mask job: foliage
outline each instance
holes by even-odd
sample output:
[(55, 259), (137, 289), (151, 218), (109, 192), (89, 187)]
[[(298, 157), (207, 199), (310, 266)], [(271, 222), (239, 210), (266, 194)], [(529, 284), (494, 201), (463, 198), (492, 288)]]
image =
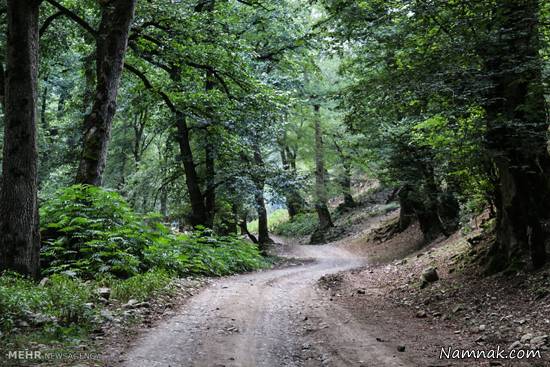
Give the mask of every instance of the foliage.
[(95, 312), (86, 304), (92, 301), (93, 297), (91, 285), (65, 275), (52, 275), (45, 286), (39, 286), (34, 281), (12, 273), (4, 273), (0, 278), (0, 330), (9, 331), (16, 326), (16, 321), (24, 321), (31, 325), (39, 325), (44, 328), (54, 331), (59, 328), (69, 327), (74, 324), (80, 327), (87, 327), (93, 323)]
[(45, 202), (41, 209), (43, 240), (46, 245), (43, 249), (44, 274), (66, 273), (85, 278), (95, 278), (102, 274), (108, 274), (120, 277), (127, 277), (155, 268), (163, 269), (181, 275), (199, 274), (206, 275), (223, 275), (256, 269), (265, 265), (256, 246), (233, 236), (216, 236), (212, 231), (201, 228), (186, 234), (174, 235), (153, 216), (140, 216), (130, 209), (126, 202), (119, 194), (91, 186), (75, 185), (63, 190)]
[(40, 210), (43, 241), (45, 245), (42, 251), (45, 274), (57, 273), (69, 271), (81, 277), (90, 278), (103, 273), (110, 273), (119, 276), (129, 276), (139, 273), (142, 260), (142, 251), (167, 233), (167, 229), (150, 218), (145, 219), (133, 212), (119, 194), (96, 187), (84, 185), (75, 185), (60, 191), (50, 199), (45, 201)]
[(186, 273), (193, 274), (214, 275), (218, 276), (254, 270), (267, 266), (266, 262), (261, 255), (256, 245), (233, 236), (217, 236), (210, 230), (202, 228), (198, 228), (197, 230), (189, 233), (177, 236), (177, 244), (181, 247), (181, 251), (186, 257)]
[(170, 293), (175, 290), (169, 286), (173, 277), (169, 273), (164, 270), (152, 270), (145, 273), (136, 275), (124, 280), (112, 280), (108, 283), (111, 287), (111, 297), (121, 302), (126, 302), (130, 299), (135, 299), (139, 301), (144, 301), (151, 298), (155, 295), (163, 293)]
[[(284, 209), (277, 209), (268, 215), (268, 222), (269, 230), (272, 231), (279, 225), (289, 220), (288, 210)], [(254, 233), (258, 233), (258, 220), (256, 219), (248, 223), (248, 228), (250, 232)]]
[(312, 212), (302, 213), (297, 215), (292, 219), (281, 223), (274, 228), (274, 233), (279, 234), (285, 236), (304, 236), (309, 235), (313, 233), (317, 227), (317, 219), (316, 214)]

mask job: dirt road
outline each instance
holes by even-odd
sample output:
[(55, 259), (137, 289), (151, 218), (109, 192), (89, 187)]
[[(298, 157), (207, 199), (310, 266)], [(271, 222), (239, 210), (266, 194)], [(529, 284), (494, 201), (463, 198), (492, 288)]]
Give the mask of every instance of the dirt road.
[(279, 252), (291, 257), (316, 260), (299, 266), (260, 272), (226, 278), (215, 283), (190, 300), (179, 313), (141, 336), (123, 356), (122, 366), (132, 367), (189, 366), (205, 367), (224, 366), (254, 367), (313, 366), (413, 366), (394, 345), (377, 342), (374, 335), (328, 297), (316, 290), (315, 284), (321, 276), (361, 266), (364, 262), (343, 249), (330, 245), (318, 246), (294, 246), (284, 245), (279, 248)]

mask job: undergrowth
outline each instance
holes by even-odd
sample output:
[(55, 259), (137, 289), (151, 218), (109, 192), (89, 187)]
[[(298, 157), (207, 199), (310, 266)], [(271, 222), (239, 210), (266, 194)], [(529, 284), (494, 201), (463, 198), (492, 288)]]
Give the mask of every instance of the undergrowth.
[(279, 235), (288, 236), (304, 236), (309, 235), (314, 232), (317, 227), (318, 223), (316, 214), (312, 212), (297, 214), (295, 217), (290, 220), (283, 222), (279, 224), (274, 227), (273, 232)]
[[(102, 312), (106, 307), (117, 307), (131, 299), (144, 301), (162, 293), (172, 293), (175, 289), (171, 284), (175, 276), (219, 276), (254, 270), (268, 266), (269, 262), (261, 256), (257, 246), (234, 236), (219, 236), (204, 227), (188, 233), (174, 233), (161, 223), (158, 216), (136, 214), (119, 194), (93, 186), (75, 185), (58, 192), (43, 201), (40, 211), (42, 244), (41, 257), (42, 275), (48, 277), (39, 282), (7, 271), (0, 276), (0, 349), (25, 347), (30, 344), (46, 344), (77, 345), (106, 320)], [(98, 290), (102, 287), (110, 288), (110, 297), (108, 303), (100, 299)]]

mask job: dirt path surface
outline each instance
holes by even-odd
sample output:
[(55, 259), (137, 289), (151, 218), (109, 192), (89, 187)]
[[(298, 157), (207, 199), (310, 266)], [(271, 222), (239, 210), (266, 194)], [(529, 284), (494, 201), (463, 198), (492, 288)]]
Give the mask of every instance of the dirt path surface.
[(274, 366), (414, 366), (393, 344), (377, 342), (375, 336), (348, 314), (345, 308), (320, 293), (314, 285), (321, 277), (364, 265), (365, 261), (345, 250), (332, 245), (314, 246), (300, 246), (280, 245), (277, 250), (282, 255), (297, 258), (314, 260), (303, 265), (230, 277), (217, 281), (185, 304), (179, 313), (138, 338), (121, 358), (121, 365), (129, 367), (194, 366), (234, 366), (245, 367)]

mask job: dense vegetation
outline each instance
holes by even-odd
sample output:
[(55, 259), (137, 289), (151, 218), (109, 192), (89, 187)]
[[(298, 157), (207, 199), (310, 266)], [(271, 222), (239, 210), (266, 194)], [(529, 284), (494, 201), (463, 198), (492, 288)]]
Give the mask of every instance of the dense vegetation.
[[(534, 0), (471, 1), (331, 0), (309, 3), (296, 0), (253, 1), (235, 0), (136, 1), (0, 0), (0, 78), (2, 166), (0, 193), (0, 268), (35, 278), (51, 275), (51, 284), (44, 288), (10, 273), (0, 278), (2, 326), (5, 331), (14, 319), (14, 305), (23, 302), (22, 310), (38, 311), (68, 322), (89, 317), (82, 305), (90, 299), (92, 286), (81, 282), (118, 282), (121, 296), (151, 279), (163, 279), (178, 275), (222, 275), (264, 267), (270, 229), (285, 235), (311, 235), (311, 243), (323, 242), (334, 223), (330, 199), (337, 199), (341, 209), (357, 206), (351, 187), (366, 177), (379, 180), (400, 203), (399, 231), (418, 221), (426, 242), (454, 232), (471, 218), (485, 211), (493, 218), (487, 231), (495, 236), (484, 260), (489, 273), (513, 267), (541, 267), (546, 263), (550, 229), (550, 157), (548, 151), (548, 87), (550, 71), (550, 4)], [(275, 208), (287, 210), (288, 220), (270, 227), (267, 214)], [(73, 301), (66, 300), (62, 288), (75, 289)], [(247, 224), (254, 219), (254, 232)]]

